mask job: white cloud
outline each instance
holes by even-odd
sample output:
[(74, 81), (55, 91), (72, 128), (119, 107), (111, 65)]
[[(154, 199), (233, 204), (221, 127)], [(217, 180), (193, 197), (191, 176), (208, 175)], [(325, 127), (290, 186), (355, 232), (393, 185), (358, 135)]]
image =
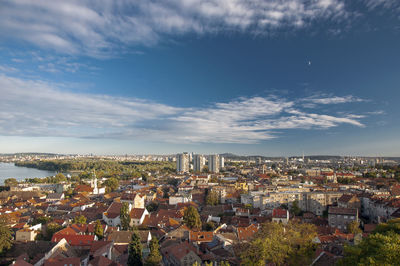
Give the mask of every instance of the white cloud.
[[(256, 143), (281, 136), (277, 131), (296, 129), (325, 129), (335, 127), (344, 124), (360, 127), (364, 126), (360, 121), (364, 116), (352, 114), (338, 116), (330, 114), (319, 114), (315, 110), (311, 113), (302, 110), (302, 99), (290, 100), (277, 97), (260, 97), (242, 98), (224, 103), (216, 103), (200, 108), (182, 108), (134, 98), (123, 98), (105, 95), (73, 93), (64, 91), (58, 86), (41, 81), (26, 80), (0, 75), (0, 135), (17, 136), (40, 136), (94, 138), (122, 138), (165, 142), (194, 143)], [(314, 104), (325, 104), (325, 102), (318, 101)]]
[(72, 0), (68, 1), (56, 0), (6, 0), (1, 3), (0, 16), (0, 34), (7, 37), (30, 42), (40, 47), (53, 49), (60, 52), (71, 54), (81, 54), (98, 57), (109, 55), (116, 50), (120, 51), (131, 45), (151, 45), (156, 43), (165, 35), (175, 35), (193, 32), (199, 34), (233, 31), (245, 32), (256, 34), (267, 34), (277, 28), (285, 27), (294, 28), (304, 27), (315, 20), (340, 20), (348, 16), (343, 0), (315, 0), (311, 1), (293, 0), (270, 1), (260, 0), (174, 0), (152, 1)]
[(303, 99), (300, 101), (304, 102), (303, 106), (309, 108), (313, 108), (320, 104), (328, 105), (329, 104), (341, 104), (355, 102), (363, 102), (366, 100), (350, 95), (346, 95), (348, 96), (315, 96)]

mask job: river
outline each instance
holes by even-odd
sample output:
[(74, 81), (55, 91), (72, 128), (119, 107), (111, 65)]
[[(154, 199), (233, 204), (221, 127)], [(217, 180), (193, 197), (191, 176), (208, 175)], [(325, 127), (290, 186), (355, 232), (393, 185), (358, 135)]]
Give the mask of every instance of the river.
[(53, 171), (41, 170), (33, 168), (21, 167), (15, 166), (14, 163), (4, 163), (0, 162), (0, 185), (4, 185), (4, 180), (8, 178), (15, 178), (18, 180), (23, 180), (26, 178), (33, 178), (37, 177), (39, 178), (43, 177), (52, 176), (56, 174), (57, 173)]

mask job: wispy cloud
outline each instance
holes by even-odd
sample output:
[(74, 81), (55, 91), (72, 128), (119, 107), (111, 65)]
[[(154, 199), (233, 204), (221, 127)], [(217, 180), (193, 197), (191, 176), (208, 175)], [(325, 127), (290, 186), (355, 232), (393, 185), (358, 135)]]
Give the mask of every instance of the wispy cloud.
[(305, 98), (300, 100), (304, 103), (303, 105), (304, 107), (313, 108), (317, 106), (318, 105), (341, 104), (348, 103), (363, 102), (367, 100), (359, 98), (351, 95), (343, 96), (328, 96), (324, 95), (320, 96), (316, 95), (316, 96)]
[(4, 36), (28, 42), (44, 48), (50, 48), (63, 53), (74, 54), (81, 54), (98, 57), (111, 55), (116, 50), (120, 51), (131, 45), (151, 45), (157, 43), (166, 35), (176, 35), (188, 33), (206, 34), (231, 31), (255, 34), (268, 34), (282, 27), (295, 29), (306, 27), (316, 20), (331, 20), (338, 21), (348, 17), (343, 0), (315, 0), (311, 1), (295, 0), (268, 1), (260, 0), (213, 0), (207, 1), (197, 0), (135, 1), (123, 0), (119, 1), (103, 0), (92, 1), (88, 0), (75, 0), (67, 1), (55, 0), (51, 1), (41, 0), (4, 0), (0, 12), (0, 33)]
[(0, 73), (3, 72), (11, 73), (14, 72), (18, 72), (18, 69), (15, 68), (10, 66), (4, 65), (0, 65)]
[[(360, 120), (364, 117), (356, 114), (337, 115), (326, 113), (320, 113), (315, 109), (311, 112), (306, 111), (302, 105), (302, 99), (289, 100), (277, 96), (241, 98), (227, 102), (209, 104), (200, 108), (182, 108), (135, 98), (123, 98), (105, 95), (74, 93), (63, 90), (58, 86), (41, 81), (24, 80), (0, 74), (0, 135), (23, 136), (45, 136), (91, 138), (122, 138), (181, 143), (257, 143), (263, 140), (279, 137), (282, 130), (299, 129), (327, 129), (345, 124), (361, 127), (365, 126)], [(317, 101), (313, 104), (326, 104)]]

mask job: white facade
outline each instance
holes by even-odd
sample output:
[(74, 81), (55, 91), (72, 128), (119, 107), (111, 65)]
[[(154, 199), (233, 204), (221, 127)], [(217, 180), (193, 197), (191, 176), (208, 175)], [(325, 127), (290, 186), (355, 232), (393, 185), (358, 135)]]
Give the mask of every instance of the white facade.
[(218, 173), (220, 169), (220, 160), (219, 155), (210, 155), (208, 161), (209, 171), (214, 173)]
[(181, 154), (177, 154), (176, 159), (177, 173), (185, 173), (189, 172), (189, 154), (187, 153), (183, 153)]
[(193, 160), (194, 172), (201, 172), (203, 169), (205, 165), (205, 157), (202, 155), (200, 155), (196, 154), (195, 156), (194, 154)]
[(220, 169), (223, 168), (224, 168), (224, 162), (225, 164), (224, 157), (220, 156)]

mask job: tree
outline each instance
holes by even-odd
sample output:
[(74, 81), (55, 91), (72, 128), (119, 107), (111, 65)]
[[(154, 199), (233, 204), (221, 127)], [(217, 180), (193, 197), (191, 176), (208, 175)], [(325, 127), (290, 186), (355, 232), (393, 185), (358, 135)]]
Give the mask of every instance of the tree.
[(357, 221), (353, 221), (347, 224), (347, 231), (352, 234), (357, 234), (362, 232), (362, 231), (359, 227), (359, 223)]
[(86, 222), (86, 217), (82, 215), (78, 215), (80, 216), (75, 216), (72, 222), (74, 224), (78, 224), (83, 225), (81, 224), (86, 224), (87, 220)]
[(159, 251), (159, 246), (158, 239), (155, 237), (154, 236), (151, 240), (149, 245), (150, 249), (150, 253), (146, 260), (145, 265), (148, 266), (153, 266), (160, 265), (160, 263), (162, 259), (162, 257)]
[(160, 205), (156, 202), (152, 202), (146, 206), (147, 211), (149, 212), (153, 212), (157, 210), (159, 206)]
[(300, 216), (302, 212), (302, 211), (299, 206), (298, 203), (298, 201), (296, 200), (292, 202), (292, 207), (291, 205), (290, 212), (291, 212), (297, 216)]
[(62, 228), (63, 227), (56, 223), (48, 223), (46, 227), (46, 235), (45, 240), (49, 241), (51, 240), (54, 233), (60, 231)]
[(367, 238), (363, 239), (359, 245), (352, 246), (346, 245), (344, 250), (345, 252), (345, 257), (341, 260), (339, 264), (344, 265), (398, 265), (400, 258), (400, 235), (392, 231), (390, 231), (385, 234), (377, 233), (369, 235)]
[(209, 205), (218, 205), (219, 203), (219, 196), (217, 192), (213, 191), (211, 191), (206, 197), (206, 204)]
[(291, 222), (286, 225), (271, 222), (263, 225), (262, 227), (251, 242), (240, 248), (242, 252), (241, 252), (240, 256), (244, 265), (266, 265), (267, 263), (271, 263), (275, 265), (305, 265), (309, 264), (314, 252), (314, 247), (313, 238), (317, 235), (316, 232), (315, 226), (308, 224), (302, 224), (294, 222)]
[(197, 209), (195, 207), (191, 206), (190, 206), (185, 210), (183, 219), (185, 224), (190, 228), (192, 229), (195, 228), (201, 228), (201, 223), (200, 216)]
[(39, 223), (43, 225), (47, 224), (47, 223), (52, 221), (52, 217), (46, 216), (40, 216), (36, 218), (35, 218), (32, 223), (32, 225), (34, 225), (39, 224)]
[(129, 245), (128, 252), (128, 265), (131, 266), (141, 266), (143, 265), (142, 256), (142, 247), (139, 235), (137, 235), (139, 234), (135, 231), (134, 230), (131, 241)]
[(203, 230), (208, 231), (214, 231), (216, 227), (215, 223), (211, 221), (210, 221), (205, 224), (203, 224)]
[(8, 178), (4, 180), (5, 187), (6, 186), (15, 186), (19, 183), (18, 182), (15, 178)]
[(96, 220), (94, 230), (95, 235), (100, 239), (102, 239), (104, 234), (103, 226), (101, 224), (100, 220)]
[(118, 179), (117, 179), (113, 177), (110, 178), (105, 181), (105, 183), (107, 192), (111, 192), (115, 190), (119, 187), (119, 183)]
[(59, 183), (65, 181), (67, 181), (67, 179), (64, 174), (60, 173), (58, 173), (54, 178), (54, 183)]
[(10, 229), (6, 224), (4, 219), (1, 219), (0, 222), (0, 253), (2, 253), (11, 248), (13, 242), (12, 239), (13, 239), (11, 230)]
[(122, 230), (129, 230), (130, 226), (130, 219), (129, 208), (129, 204), (126, 202), (124, 202), (120, 210), (120, 217)]

